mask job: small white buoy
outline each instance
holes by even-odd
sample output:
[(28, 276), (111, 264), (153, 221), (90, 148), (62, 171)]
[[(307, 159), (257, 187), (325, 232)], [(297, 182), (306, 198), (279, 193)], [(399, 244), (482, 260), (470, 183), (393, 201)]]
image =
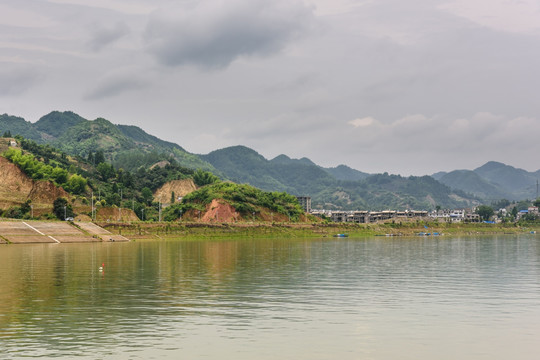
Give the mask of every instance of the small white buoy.
[(102, 272), (104, 268), (105, 264), (103, 263), (102, 262), (102, 266), (99, 267), (99, 271)]

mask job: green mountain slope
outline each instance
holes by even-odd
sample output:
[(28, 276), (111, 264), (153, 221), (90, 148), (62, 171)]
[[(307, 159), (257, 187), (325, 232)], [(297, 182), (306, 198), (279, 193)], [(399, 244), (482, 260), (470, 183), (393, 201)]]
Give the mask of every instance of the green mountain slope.
[(54, 111), (39, 119), (33, 126), (34, 128), (43, 133), (48, 135), (52, 138), (56, 138), (60, 136), (65, 133), (68, 129), (82, 122), (88, 121), (73, 112), (68, 111), (64, 112)]
[(10, 131), (12, 135), (20, 134), (39, 143), (48, 143), (68, 154), (85, 157), (100, 150), (118, 168), (134, 171), (142, 166), (146, 168), (158, 162), (166, 163), (173, 159), (181, 166), (193, 169), (200, 168), (212, 172), (225, 180), (230, 180), (240, 183), (247, 183), (267, 191), (284, 191), (296, 195), (310, 195), (317, 206), (350, 209), (377, 209), (382, 208), (403, 209), (407, 208), (428, 209), (438, 205), (444, 207), (462, 207), (477, 202), (479, 197), (486, 201), (503, 197), (515, 200), (535, 197), (536, 181), (540, 173), (531, 173), (499, 163), (491, 162), (473, 171), (438, 173), (430, 177), (404, 177), (384, 174), (370, 175), (343, 165), (332, 168), (324, 168), (315, 164), (309, 158), (293, 159), (285, 155), (280, 155), (271, 160), (266, 159), (255, 151), (244, 146), (237, 146), (214, 151), (206, 155), (191, 154), (178, 145), (158, 138), (135, 126), (115, 125), (105, 119), (87, 120), (72, 112), (61, 112), (53, 111), (33, 124), (21, 118), (4, 114), (0, 116), (0, 133)]
[(514, 199), (536, 198), (536, 184), (538, 177), (534, 173), (530, 173), (522, 169), (514, 168), (514, 167), (497, 162), (491, 161), (473, 171), (478, 174), (491, 183), (500, 187), (506, 191), (512, 194)]
[(83, 121), (69, 128), (60, 136), (52, 141), (52, 145), (72, 155), (86, 156), (90, 152), (94, 152), (101, 150), (105, 153), (108, 158), (112, 159), (116, 153), (137, 148), (136, 142), (126, 136), (114, 125), (105, 119), (99, 118), (93, 121)]
[(497, 162), (491, 161), (474, 170), (458, 170), (447, 173), (441, 172), (432, 175), (432, 177), (452, 188), (461, 190), (467, 193), (473, 194), (486, 202), (503, 199), (514, 200), (532, 199), (536, 198), (536, 184), (540, 176), (540, 170), (536, 172), (530, 172)]
[(179, 145), (165, 141), (147, 133), (136, 126), (116, 125), (105, 119), (101, 118), (91, 121), (69, 111), (64, 112), (54, 111), (39, 119), (35, 124), (28, 122), (21, 118), (7, 115), (0, 115), (0, 132), (10, 131), (12, 135), (19, 135), (40, 143), (47, 143), (68, 154), (85, 157), (91, 152), (103, 151), (107, 158), (117, 166), (133, 170), (140, 166), (147, 166), (158, 161), (173, 157), (180, 165), (190, 168), (198, 168), (219, 173), (211, 165), (204, 161), (197, 155), (187, 152)]
[(439, 180), (440, 182), (452, 188), (461, 190), (474, 195), (480, 198), (490, 200), (494, 200), (506, 198), (512, 198), (512, 195), (500, 187), (493, 184), (475, 172), (470, 170), (457, 170), (444, 174)]
[(370, 175), (368, 174), (351, 168), (343, 164), (336, 167), (328, 168), (324, 168), (327, 172), (335, 178), (339, 180), (351, 181), (360, 180), (364, 179)]
[(0, 115), (0, 135), (6, 132), (10, 132), (12, 136), (19, 135), (23, 136), (25, 138), (33, 140), (39, 142), (43, 142), (43, 137), (41, 133), (35, 128), (33, 124), (27, 121), (20, 117), (12, 116), (5, 114)]
[(128, 125), (116, 125), (117, 128), (127, 137), (139, 144), (147, 145), (151, 145), (154, 150), (159, 149), (177, 149), (185, 151), (182, 147), (177, 144), (170, 142), (165, 141), (147, 133), (140, 128), (136, 126)]
[(202, 157), (233, 181), (252, 185), (268, 191), (286, 191), (295, 195), (310, 195), (314, 207), (352, 209), (430, 209), (438, 205), (445, 207), (461, 207), (466, 206), (477, 200), (460, 191), (452, 191), (449, 187), (438, 182), (429, 176), (404, 178), (400, 176), (384, 174), (365, 176), (361, 179), (353, 179), (362, 175), (349, 168), (350, 170), (341, 168), (346, 175), (352, 176), (353, 180), (341, 180), (331, 175), (329, 171), (314, 164), (310, 161), (291, 159), (283, 154), (269, 161), (253, 150), (243, 146), (236, 146), (210, 152)]

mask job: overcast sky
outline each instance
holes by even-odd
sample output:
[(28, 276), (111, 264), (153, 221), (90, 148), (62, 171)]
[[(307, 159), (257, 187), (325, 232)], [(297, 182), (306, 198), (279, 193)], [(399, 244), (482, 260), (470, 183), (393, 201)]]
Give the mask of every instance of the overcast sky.
[(420, 175), (456, 169), (473, 169), (492, 159), (531, 171), (540, 169), (540, 0), (127, 0), (1, 0), (0, 5), (0, 112), (20, 116), (33, 123), (52, 110), (71, 110), (88, 119), (103, 117), (114, 123), (136, 125), (153, 135), (179, 144), (192, 153), (203, 153), (233, 145), (247, 145), (269, 159), (283, 153), (294, 158), (307, 157), (323, 167), (345, 164), (362, 171)]

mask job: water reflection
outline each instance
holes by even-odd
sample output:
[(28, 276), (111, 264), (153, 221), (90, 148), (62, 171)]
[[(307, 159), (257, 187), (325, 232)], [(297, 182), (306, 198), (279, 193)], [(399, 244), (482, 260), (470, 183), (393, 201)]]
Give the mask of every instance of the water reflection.
[[(5, 357), (120, 358), (132, 359), (194, 357), (202, 356), (239, 359), (292, 358), (455, 359), (474, 359), (525, 359), (540, 349), (535, 336), (540, 329), (540, 252), (538, 239), (531, 237), (500, 237), (496, 238), (448, 238), (301, 240), (177, 241), (89, 244), (51, 244), (4, 246), (0, 248), (0, 351)], [(103, 262), (105, 271), (98, 271)]]

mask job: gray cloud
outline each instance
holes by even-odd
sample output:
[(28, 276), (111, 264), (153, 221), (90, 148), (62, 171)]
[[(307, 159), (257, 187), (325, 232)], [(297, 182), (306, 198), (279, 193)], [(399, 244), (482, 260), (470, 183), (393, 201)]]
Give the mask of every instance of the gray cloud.
[(94, 51), (99, 51), (106, 46), (116, 41), (129, 34), (130, 30), (128, 26), (123, 22), (117, 22), (116, 24), (110, 27), (106, 27), (100, 28), (94, 31), (91, 39), (87, 42), (90, 49)]
[(119, 74), (108, 75), (98, 81), (96, 86), (85, 95), (85, 100), (104, 100), (104, 99), (117, 96), (123, 93), (140, 90), (145, 87), (150, 83), (146, 79), (137, 74), (130, 74), (126, 72), (123, 72)]
[(41, 81), (44, 77), (43, 75), (35, 70), (28, 68), (14, 67), (3, 67), (5, 68), (0, 70), (0, 96), (14, 96), (21, 95)]
[(149, 50), (161, 63), (171, 66), (190, 64), (210, 68), (224, 68), (240, 56), (267, 55), (279, 51), (307, 27), (313, 18), (311, 10), (298, 1), (279, 0), (275, 1), (255, 0), (245, 0), (225, 1), (212, 1), (198, 2), (194, 7), (177, 9), (173, 11), (156, 13), (149, 22), (145, 34)]
[[(458, 168), (473, 168), (493, 159), (531, 170), (540, 169), (540, 163), (529, 155), (540, 152), (540, 146), (533, 136), (540, 131), (540, 103), (537, 99), (540, 55), (539, 14), (528, 10), (536, 0), (524, 0), (527, 6), (504, 0), (275, 0), (122, 0), (89, 2), (82, 0), (26, 1), (4, 0), (0, 6), (0, 13), (7, 15), (0, 22), (0, 103), (14, 114), (34, 120), (55, 108), (74, 110), (89, 118), (102, 116), (119, 123), (135, 124), (161, 138), (178, 143), (191, 152), (204, 153), (229, 145), (246, 144), (269, 158), (282, 153), (295, 157), (308, 157), (326, 167), (343, 163), (361, 170), (419, 175)], [(316, 4), (314, 9), (303, 4)]]

